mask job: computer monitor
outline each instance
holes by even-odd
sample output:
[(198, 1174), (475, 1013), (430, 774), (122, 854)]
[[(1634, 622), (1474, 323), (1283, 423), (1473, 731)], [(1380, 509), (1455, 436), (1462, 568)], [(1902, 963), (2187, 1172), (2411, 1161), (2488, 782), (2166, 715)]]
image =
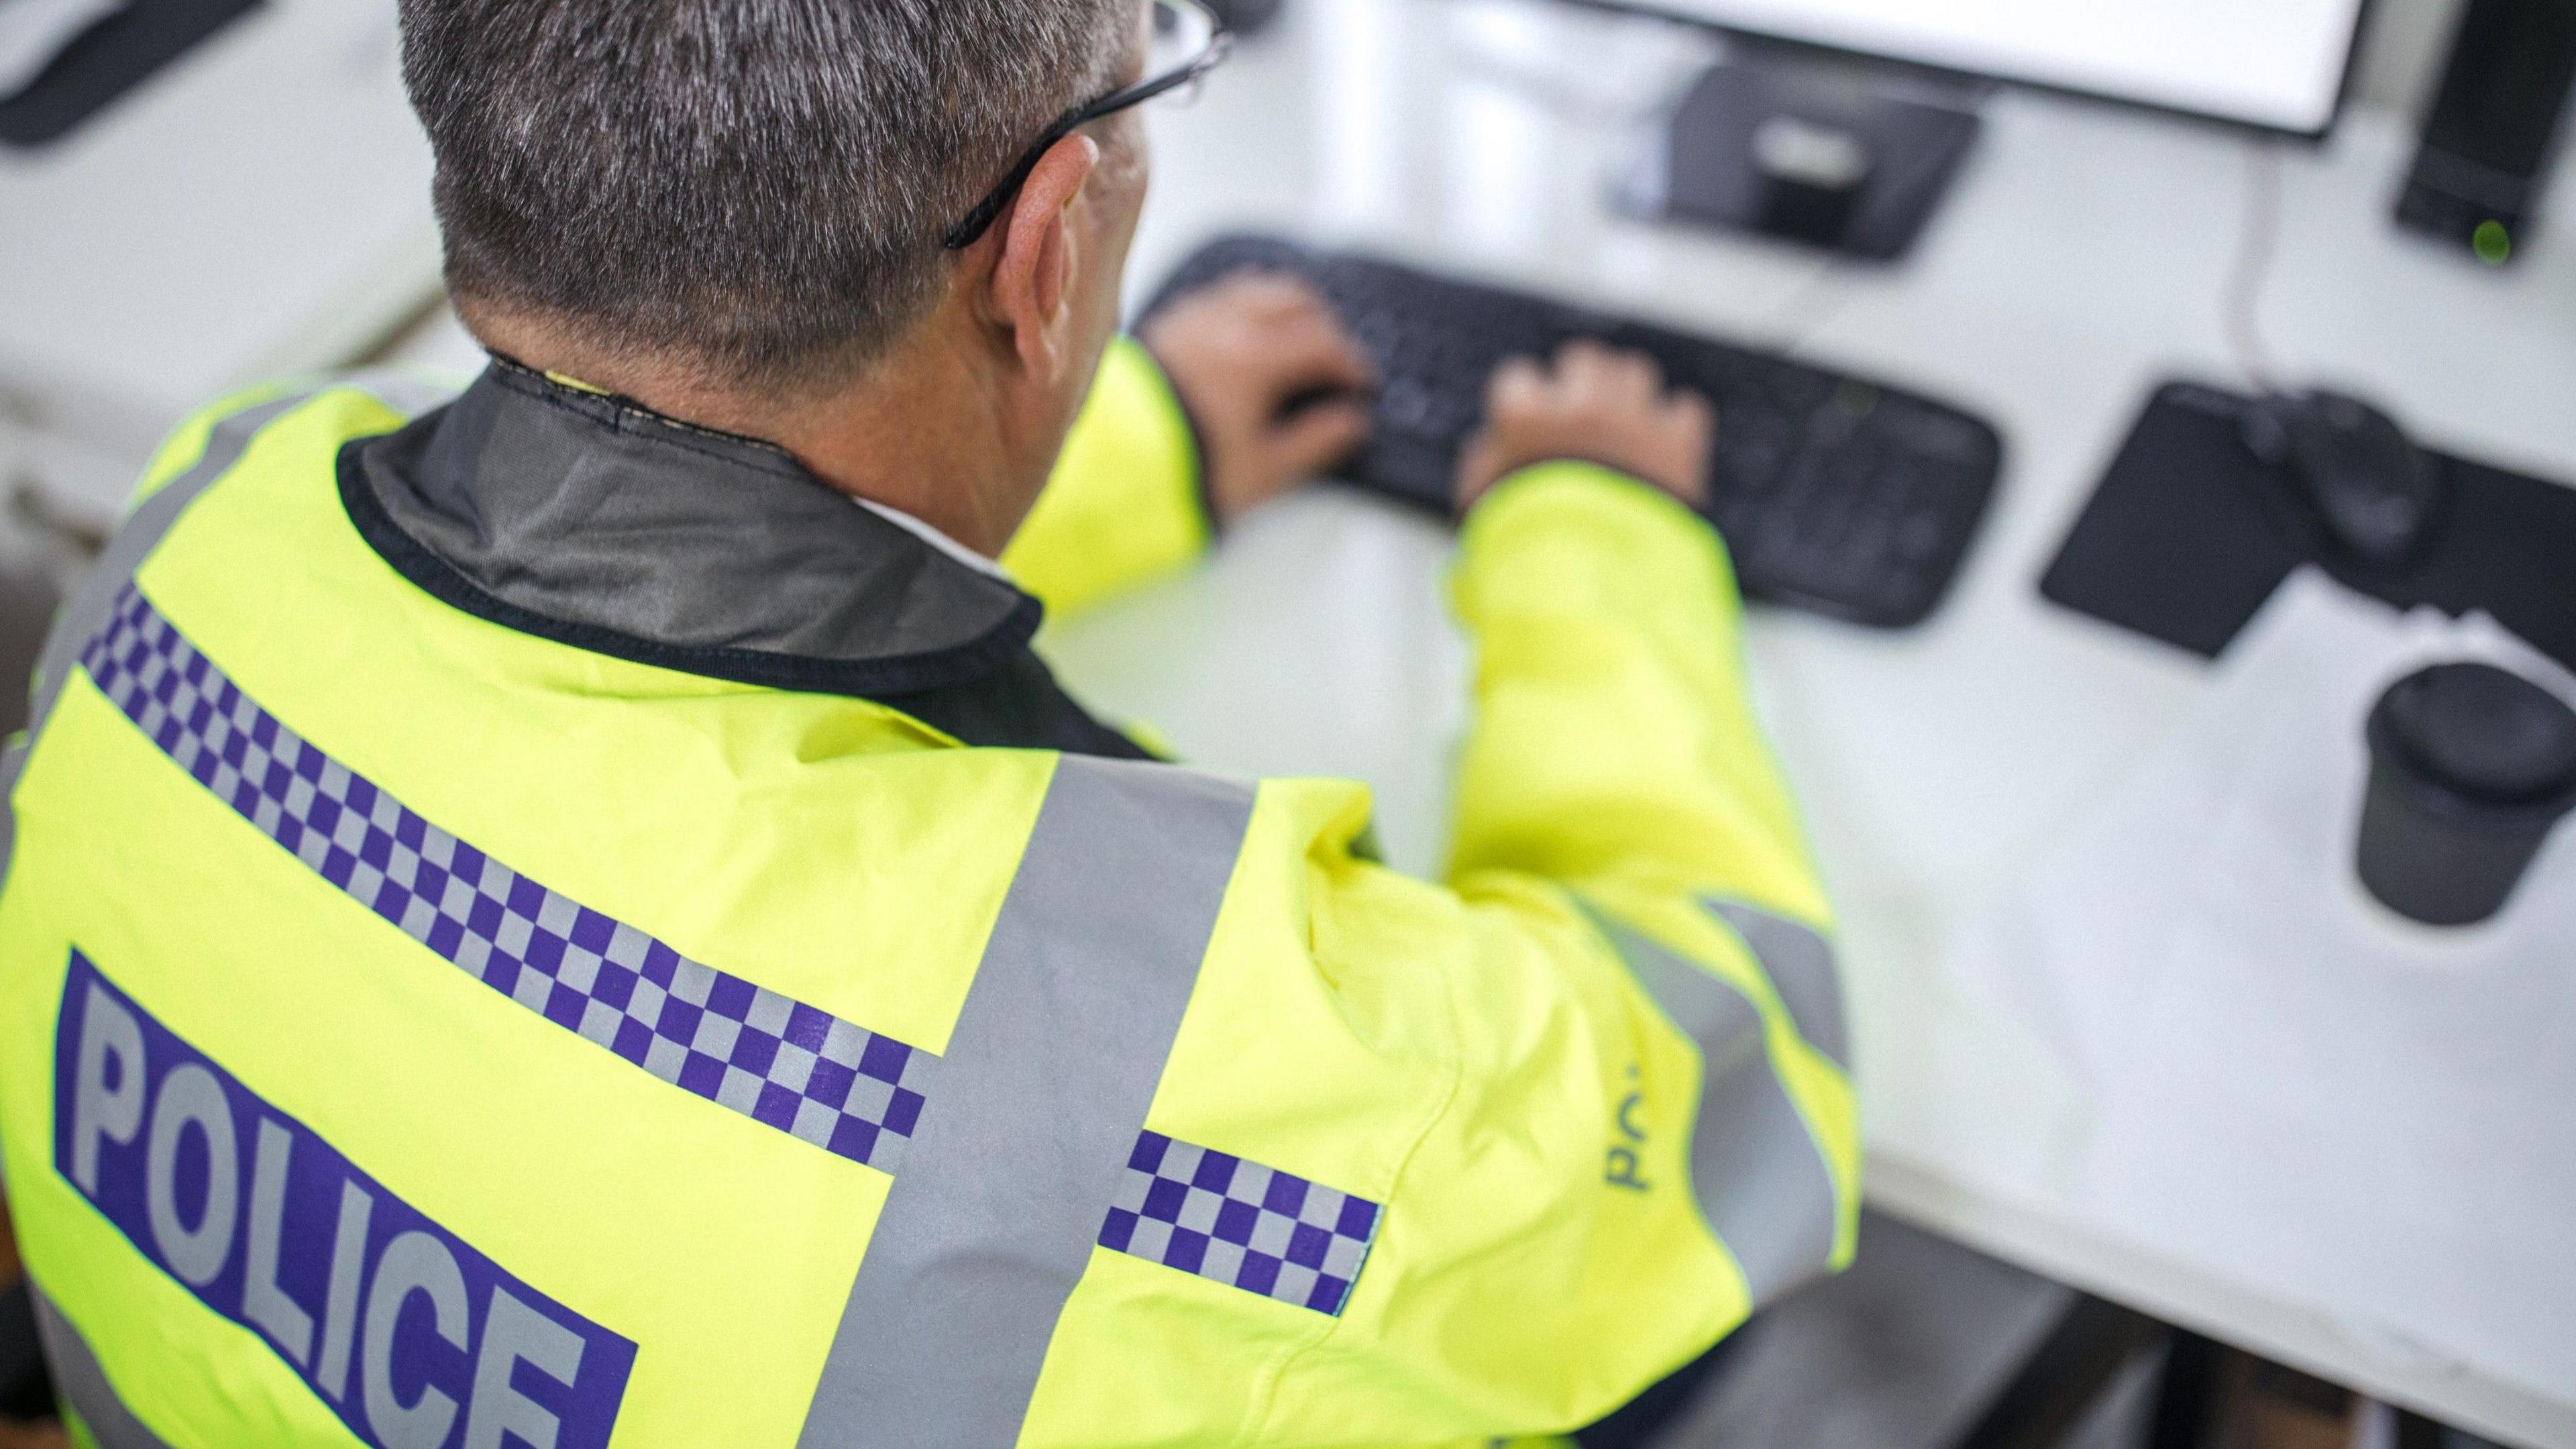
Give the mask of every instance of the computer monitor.
[(2365, 0), (1609, 0), (1618, 8), (1652, 11), (1724, 29), (2202, 115), (2273, 131), (2319, 137), (2332, 126), (2352, 62)]

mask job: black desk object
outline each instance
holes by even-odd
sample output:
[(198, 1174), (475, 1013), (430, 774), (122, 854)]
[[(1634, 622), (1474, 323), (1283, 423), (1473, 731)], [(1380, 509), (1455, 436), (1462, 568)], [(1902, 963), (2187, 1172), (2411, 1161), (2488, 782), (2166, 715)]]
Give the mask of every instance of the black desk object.
[(2461, 9), (2448, 66), (2425, 126), (2419, 151), (2397, 204), (2400, 224), (2461, 246), (2492, 266), (2510, 262), (2541, 203), (2576, 74), (2576, 0), (2469, 0)]
[(0, 1419), (30, 1421), (53, 1416), (54, 1394), (42, 1348), (29, 1284), (23, 1278), (0, 1292)]
[(0, 104), (0, 144), (29, 149), (62, 139), (151, 78), (164, 67), (260, 5), (261, 0), (140, 0), (132, 9), (101, 22), (66, 48), (26, 91)]
[[(1709, 71), (1679, 104), (1658, 141), (1659, 155), (1627, 199), (1651, 217), (1739, 230), (1822, 248), (1862, 261), (1893, 262), (1909, 251), (1932, 217), (1981, 131), (1981, 117), (1969, 106), (1877, 87), (1775, 61), (1724, 64)], [(1847, 139), (1866, 156), (1865, 173), (1844, 190), (1814, 189), (1768, 170), (1761, 159), (1768, 129), (1785, 127)]]
[(2219, 655), (2294, 569), (2313, 563), (2350, 588), (2400, 607), (2431, 605), (2453, 615), (2482, 610), (2542, 651), (2576, 668), (2576, 489), (2453, 456), (2435, 454), (2448, 493), (2422, 552), (2407, 564), (2382, 568), (2358, 563), (2328, 547), (2288, 486), (2257, 461), (2241, 439), (2242, 418), (2252, 399), (2220, 388), (2177, 382), (2158, 388), (2042, 582), (2042, 595), (2061, 605), (2208, 657)]
[(1484, 393), (1494, 367), (1509, 356), (1550, 356), (1567, 340), (1588, 336), (1653, 355), (1675, 385), (1703, 392), (1720, 411), (1708, 515), (1728, 542), (1745, 596), (1883, 629), (1912, 627), (1937, 608), (1982, 523), (2000, 470), (2003, 444), (1983, 420), (1919, 395), (1780, 357), (1527, 295), (1274, 239), (1239, 237), (1214, 242), (1187, 260), (1144, 309), (1147, 316), (1180, 294), (1242, 269), (1287, 273), (1315, 282), (1378, 362), (1377, 433), (1344, 473), (1352, 483), (1444, 517), (1450, 513), (1457, 453), (1482, 422)]

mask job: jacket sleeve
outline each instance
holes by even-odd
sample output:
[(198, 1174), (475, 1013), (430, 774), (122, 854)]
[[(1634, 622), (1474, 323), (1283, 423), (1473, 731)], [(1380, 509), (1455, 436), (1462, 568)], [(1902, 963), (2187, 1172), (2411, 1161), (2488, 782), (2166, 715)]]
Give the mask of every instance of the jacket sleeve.
[(1213, 535), (1200, 490), (1200, 460), (1193, 429), (1169, 381), (1142, 344), (1124, 336), (1112, 344), (1045, 492), (1002, 558), (1005, 567), (1058, 618), (1189, 564), (1204, 552)]
[(1476, 721), (1464, 753), (1449, 888), (1440, 889), (1320, 851), (1307, 928), (1313, 961), (1359, 1033), (1384, 1042), (1410, 1038), (1389, 1020), (1445, 1017), (1436, 1090), (1386, 1188), (1381, 1232), (1339, 1325), (1283, 1375), (1262, 1440), (1287, 1443), (1365, 1411), (1390, 1443), (1563, 1432), (1599, 1418), (1706, 1350), (1755, 1310), (1851, 1257), (1859, 1207), (1860, 1143), (1829, 940), (1831, 919), (1792, 802), (1746, 698), (1732, 570), (1713, 530), (1660, 492), (1589, 465), (1551, 464), (1509, 479), (1468, 520), (1453, 581), (1455, 605), (1477, 648)]
[[(1805, 841), (1799, 813), (1752, 708), (1742, 648), (1740, 595), (1723, 543), (1701, 518), (1660, 491), (1595, 466), (1566, 463), (1530, 469), (1470, 518), (1453, 584), (1456, 608), (1477, 646), (1476, 723), (1464, 754), (1450, 880), (1470, 905), (1527, 923), (1533, 891), (1572, 902), (1586, 950), (1611, 949), (1665, 1020), (1703, 1056), (1691, 1174), (1702, 1210), (1759, 1304), (1849, 1257), (1857, 1225), (1860, 1146), (1828, 901)], [(1737, 1130), (1784, 1097), (1808, 1141), (1764, 1141), (1782, 1156), (1733, 1156)], [(1814, 1172), (1821, 1192), (1800, 1204), (1826, 1215), (1792, 1220), (1773, 1169)]]

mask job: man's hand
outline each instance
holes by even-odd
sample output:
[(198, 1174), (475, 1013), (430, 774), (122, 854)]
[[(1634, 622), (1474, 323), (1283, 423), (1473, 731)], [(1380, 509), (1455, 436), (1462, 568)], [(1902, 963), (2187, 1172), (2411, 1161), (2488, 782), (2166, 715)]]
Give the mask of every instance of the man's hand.
[(1552, 364), (1516, 357), (1498, 368), (1489, 385), (1486, 424), (1463, 451), (1454, 492), (1462, 514), (1503, 478), (1531, 465), (1558, 460), (1589, 461), (1637, 477), (1698, 508), (1707, 502), (1715, 417), (1709, 402), (1695, 393), (1667, 391), (1659, 367), (1644, 355), (1581, 340), (1566, 344)]
[(1366, 441), (1371, 428), (1375, 370), (1363, 349), (1349, 336), (1321, 294), (1303, 281), (1245, 272), (1180, 299), (1145, 325), (1139, 338), (1163, 368), (1200, 430), (1209, 499), (1221, 526), (1348, 458)]

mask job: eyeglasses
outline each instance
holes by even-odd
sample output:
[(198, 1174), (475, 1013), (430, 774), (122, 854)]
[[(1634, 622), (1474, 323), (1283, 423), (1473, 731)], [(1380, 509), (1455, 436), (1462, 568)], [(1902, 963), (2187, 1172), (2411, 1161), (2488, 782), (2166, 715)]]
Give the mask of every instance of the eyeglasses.
[(974, 246), (991, 228), (1048, 151), (1083, 126), (1144, 103), (1193, 87), (1230, 54), (1234, 35), (1200, 0), (1154, 0), (1146, 79), (1071, 110), (1048, 127), (991, 192), (941, 237), (944, 248), (958, 252)]

